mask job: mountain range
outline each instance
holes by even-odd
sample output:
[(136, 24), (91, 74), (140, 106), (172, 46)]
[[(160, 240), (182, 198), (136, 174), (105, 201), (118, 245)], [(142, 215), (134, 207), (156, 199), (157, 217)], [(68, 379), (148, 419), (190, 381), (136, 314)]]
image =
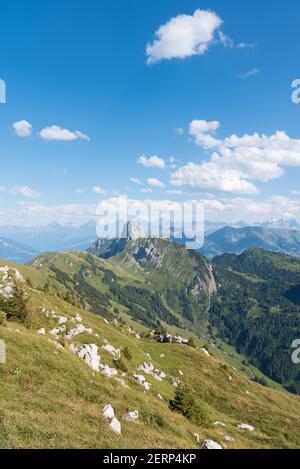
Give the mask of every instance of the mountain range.
[[(299, 254), (298, 237), (295, 231), (300, 232), (300, 225), (294, 220), (274, 220), (260, 224), (256, 224), (250, 229), (248, 225), (242, 221), (228, 225), (224, 222), (214, 222), (207, 220), (205, 226), (206, 243), (202, 252), (209, 257), (227, 252), (239, 252), (250, 247), (260, 247), (290, 254)], [(28, 253), (24, 256), (19, 256), (9, 249), (6, 250), (3, 243), (0, 257), (20, 262), (24, 262), (42, 252), (58, 252), (72, 250), (86, 251), (97, 239), (96, 228), (96, 222), (91, 221), (82, 225), (53, 223), (43, 226), (22, 226), (14, 225), (0, 226), (0, 238), (5, 238), (5, 242), (11, 245), (15, 243), (25, 246)], [(184, 243), (185, 240), (174, 239), (174, 241)]]
[(8, 239), (0, 237), (0, 259), (8, 259), (15, 262), (20, 263), (25, 263), (31, 259), (39, 255), (40, 253), (39, 251), (32, 248)]
[(53, 223), (43, 226), (16, 226), (9, 225), (0, 227), (0, 236), (15, 242), (30, 246), (35, 250), (40, 252), (51, 251), (55, 252), (60, 251), (76, 249), (77, 250), (86, 250), (97, 237), (96, 232), (96, 223), (92, 221), (82, 225)]
[(235, 228), (226, 226), (217, 231), (206, 236), (203, 248), (199, 251), (211, 259), (216, 256), (226, 253), (233, 253), (240, 254), (245, 250), (254, 247), (260, 248), (271, 251), (284, 253), (297, 256), (300, 256), (300, 231), (295, 229), (275, 228), (252, 226), (248, 226), (240, 228)]

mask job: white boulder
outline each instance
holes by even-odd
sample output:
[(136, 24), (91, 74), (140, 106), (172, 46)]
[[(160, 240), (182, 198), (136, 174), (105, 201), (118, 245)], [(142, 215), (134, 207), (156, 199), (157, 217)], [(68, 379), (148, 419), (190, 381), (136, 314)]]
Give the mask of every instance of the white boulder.
[(118, 375), (118, 371), (115, 369), (114, 368), (110, 368), (108, 365), (104, 365), (100, 364), (99, 367), (101, 373), (105, 376), (109, 378), (110, 378), (114, 377)]
[(67, 323), (68, 319), (68, 318), (63, 316), (59, 316), (58, 319), (59, 326), (60, 325), (62, 325)]
[(125, 420), (129, 422), (135, 422), (139, 420), (139, 413), (136, 409), (135, 411), (132, 411), (125, 415)]
[(142, 375), (140, 375), (134, 374), (133, 377), (135, 381), (143, 387), (144, 387), (145, 390), (150, 390), (150, 385), (146, 380), (146, 378)]
[(78, 350), (74, 345), (70, 346), (70, 350), (75, 351), (81, 359), (83, 359), (93, 370), (98, 371), (99, 371), (101, 357), (98, 354), (98, 349), (97, 345), (93, 344), (84, 344), (86, 345), (82, 345)]
[(120, 434), (121, 434), (121, 424), (118, 419), (114, 417), (110, 422), (109, 427), (110, 425), (110, 427), (115, 433)]
[(65, 325), (58, 327), (51, 330), (50, 333), (51, 335), (56, 336), (57, 336), (64, 333), (66, 331), (66, 327), (64, 326)]
[(167, 377), (166, 373), (163, 373), (165, 372), (159, 370), (155, 370), (154, 374), (153, 375), (153, 376), (156, 380), (161, 382), (161, 381)]
[(83, 333), (86, 333), (91, 335), (93, 331), (89, 328), (87, 328), (81, 324), (77, 326), (77, 327), (70, 330), (66, 337), (69, 339), (73, 338)]
[(208, 440), (203, 441), (201, 445), (202, 450), (203, 449), (210, 450), (221, 450), (223, 449), (221, 445), (220, 445), (214, 441), (210, 439), (206, 439)]
[(117, 349), (112, 346), (108, 344), (103, 346), (102, 345), (102, 349), (108, 352), (114, 356), (116, 358), (120, 358), (120, 353), (121, 355), (120, 349)]
[(238, 428), (245, 431), (253, 432), (256, 429), (252, 426), (247, 424), (242, 423), (242, 424), (237, 425), (237, 429)]
[(110, 420), (114, 418), (115, 416), (114, 410), (112, 406), (109, 404), (105, 406), (102, 411), (102, 415), (106, 418), (110, 419)]
[(179, 386), (180, 382), (180, 379), (178, 378), (172, 378), (172, 386), (176, 387)]
[(152, 375), (154, 371), (154, 365), (150, 362), (144, 362), (143, 364), (138, 367), (138, 370), (150, 375)]

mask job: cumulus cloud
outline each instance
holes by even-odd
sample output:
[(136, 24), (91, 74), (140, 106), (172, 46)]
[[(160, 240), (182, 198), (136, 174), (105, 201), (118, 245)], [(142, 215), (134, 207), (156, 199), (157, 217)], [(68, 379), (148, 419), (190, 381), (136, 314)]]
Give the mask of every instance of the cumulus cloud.
[(21, 120), (12, 124), (12, 126), (16, 135), (19, 137), (28, 137), (32, 135), (32, 124), (29, 122), (25, 120)]
[(43, 140), (50, 141), (71, 141), (80, 139), (89, 141), (90, 140), (89, 136), (80, 131), (71, 131), (67, 129), (62, 128), (56, 125), (51, 125), (53, 126), (46, 127), (40, 131), (40, 136)]
[(200, 121), (193, 121), (190, 125), (190, 134), (194, 139), (196, 144), (201, 147), (212, 151), (210, 159), (200, 164), (190, 163), (180, 168), (171, 175), (171, 183), (176, 186), (189, 186), (195, 189), (210, 190), (248, 194), (256, 194), (258, 190), (253, 181), (267, 182), (280, 177), (284, 174), (284, 167), (289, 166), (293, 167), (300, 166), (300, 140), (293, 139), (281, 130), (270, 136), (257, 134), (240, 136), (232, 135), (224, 139), (219, 139), (213, 134), (220, 126), (219, 121)]
[(143, 165), (144, 167), (151, 168), (155, 168), (164, 169), (166, 168), (166, 164), (164, 160), (155, 155), (148, 158), (144, 155), (143, 155), (138, 158), (137, 163)]
[(214, 162), (209, 162), (207, 163), (199, 164), (189, 163), (185, 166), (177, 170), (172, 176), (171, 183), (175, 186), (181, 187), (184, 186), (189, 186), (194, 189), (211, 190), (215, 190), (229, 193), (234, 192), (248, 194), (257, 194), (258, 190), (254, 184), (250, 183), (244, 179), (242, 179), (238, 171), (228, 169), (224, 169)]
[(161, 181), (156, 178), (148, 178), (147, 181), (148, 185), (149, 185), (155, 188), (164, 188), (165, 186), (165, 184), (161, 182)]
[(95, 218), (97, 208), (95, 204), (66, 204), (50, 206), (27, 201), (24, 201), (19, 203), (17, 208), (0, 210), (0, 212), (3, 222), (11, 224), (13, 219), (13, 223), (24, 225), (36, 225), (47, 224), (52, 222), (67, 223), (85, 223)]
[(212, 11), (208, 11), (197, 9), (193, 15), (182, 14), (172, 18), (165, 24), (160, 26), (155, 33), (156, 38), (152, 44), (148, 44), (146, 48), (147, 59), (147, 63), (150, 64), (166, 59), (180, 58), (181, 59), (195, 55), (203, 55), (208, 49), (214, 40), (216, 31), (218, 31), (222, 24), (222, 20), (217, 14)]
[(93, 192), (97, 194), (98, 195), (104, 195), (106, 192), (106, 190), (98, 186), (94, 186), (93, 188)]
[(137, 178), (131, 177), (130, 180), (131, 183), (138, 185), (142, 185), (142, 184), (141, 180)]
[(20, 195), (24, 197), (31, 198), (36, 198), (40, 196), (41, 195), (39, 192), (28, 186), (17, 186), (9, 187), (0, 186), (0, 192), (2, 192), (13, 195)]
[(252, 200), (248, 198), (239, 197), (225, 200), (203, 200), (205, 211), (207, 218), (219, 221), (224, 220), (227, 222), (234, 222), (244, 220), (248, 223), (264, 222), (272, 218), (285, 219), (290, 219), (294, 218), (300, 221), (299, 217), (300, 209), (300, 199), (296, 200), (281, 196), (274, 196), (261, 200)]

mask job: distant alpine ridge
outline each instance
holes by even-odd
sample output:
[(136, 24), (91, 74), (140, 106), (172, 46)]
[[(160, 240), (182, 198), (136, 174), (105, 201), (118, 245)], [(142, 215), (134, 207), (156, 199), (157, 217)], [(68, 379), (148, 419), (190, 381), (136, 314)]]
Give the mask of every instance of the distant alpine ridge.
[(199, 251), (210, 259), (225, 253), (230, 253), (239, 254), (250, 248), (259, 248), (275, 252), (283, 253), (296, 256), (300, 256), (300, 230), (296, 229), (276, 228), (270, 228), (268, 224), (266, 227), (258, 226), (238, 228), (229, 227), (227, 226), (206, 236), (203, 248)]
[[(138, 224), (130, 222), (127, 226), (125, 235), (120, 239), (111, 240), (97, 239), (96, 222), (91, 221), (82, 225), (53, 223), (43, 226), (27, 226), (9, 225), (0, 227), (1, 248), (0, 258), (6, 259), (21, 263), (28, 261), (43, 252), (58, 252), (74, 250), (85, 252), (88, 248), (91, 253), (99, 255), (105, 259), (123, 251), (127, 240), (135, 240), (145, 238)], [(238, 254), (249, 248), (255, 247), (300, 256), (300, 226), (296, 220), (273, 219), (260, 224), (256, 223), (252, 226), (248, 226), (243, 220), (232, 224), (222, 222), (205, 221), (205, 243), (200, 252), (211, 259), (216, 256), (225, 253), (234, 253)], [(184, 243), (186, 239), (171, 239), (176, 243)]]
[(5, 238), (0, 238), (0, 259), (5, 259), (13, 261), (19, 263), (25, 263), (34, 257), (38, 256), (40, 253), (39, 251), (32, 248)]

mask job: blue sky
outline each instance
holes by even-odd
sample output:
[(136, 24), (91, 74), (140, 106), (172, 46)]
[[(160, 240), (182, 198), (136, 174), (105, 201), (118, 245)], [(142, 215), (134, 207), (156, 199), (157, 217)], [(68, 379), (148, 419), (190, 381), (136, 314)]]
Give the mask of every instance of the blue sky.
[[(291, 82), (300, 76), (298, 61), (300, 46), (299, 25), (300, 6), (295, 0), (270, 1), (202, 0), (146, 0), (102, 0), (44, 1), (2, 0), (0, 8), (0, 41), (1, 47), (0, 76), (7, 84), (7, 104), (0, 104), (1, 171), (0, 176), (0, 223), (44, 223), (50, 220), (83, 222), (91, 217), (94, 207), (99, 200), (125, 194), (134, 199), (179, 200), (194, 198), (205, 200), (208, 217), (212, 219), (262, 219), (282, 216), (300, 218), (299, 178), (300, 174), (300, 107), (291, 102)], [(251, 137), (251, 143), (226, 141), (232, 134), (241, 138), (246, 134)], [(211, 39), (203, 39), (203, 28), (211, 34)], [(179, 48), (187, 41), (184, 59)], [(186, 27), (186, 33), (177, 44), (178, 36)], [(146, 166), (136, 162), (143, 154)], [(156, 33), (162, 25), (163, 29), (160, 40)], [(286, 137), (278, 136), (277, 131), (284, 131)], [(255, 133), (267, 137), (257, 139)], [(209, 9), (215, 13), (204, 16)], [(130, 180), (140, 179), (141, 185)], [(204, 45), (205, 53), (198, 51)]]

